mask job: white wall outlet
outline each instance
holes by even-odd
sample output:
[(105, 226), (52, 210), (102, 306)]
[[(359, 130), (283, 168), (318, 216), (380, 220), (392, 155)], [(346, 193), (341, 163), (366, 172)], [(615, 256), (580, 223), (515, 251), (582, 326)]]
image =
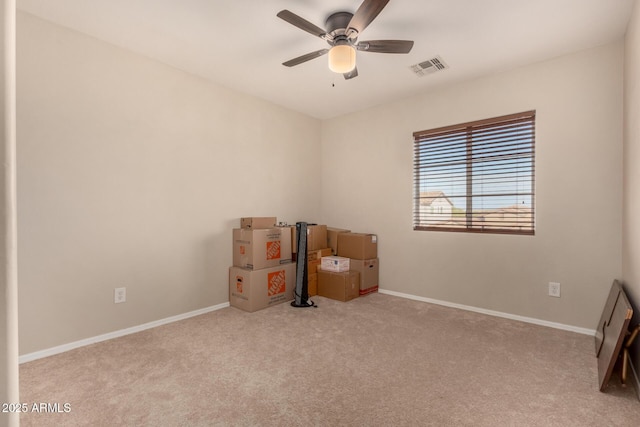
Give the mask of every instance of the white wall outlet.
[(122, 303), (126, 302), (126, 287), (122, 287), (120, 288), (115, 288), (114, 293), (114, 303)]
[(553, 297), (557, 297), (559, 298), (561, 296), (560, 291), (560, 287), (561, 289), (560, 283), (556, 282), (549, 282), (548, 287), (548, 295)]

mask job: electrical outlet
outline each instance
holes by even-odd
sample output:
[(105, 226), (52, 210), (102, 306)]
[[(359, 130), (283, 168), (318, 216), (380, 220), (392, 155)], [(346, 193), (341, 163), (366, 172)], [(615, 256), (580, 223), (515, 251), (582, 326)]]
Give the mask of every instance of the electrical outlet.
[(114, 293), (114, 303), (122, 303), (126, 302), (126, 290), (125, 286), (120, 288), (115, 288)]
[(554, 297), (560, 297), (560, 283), (554, 282), (549, 282), (548, 287), (548, 295)]

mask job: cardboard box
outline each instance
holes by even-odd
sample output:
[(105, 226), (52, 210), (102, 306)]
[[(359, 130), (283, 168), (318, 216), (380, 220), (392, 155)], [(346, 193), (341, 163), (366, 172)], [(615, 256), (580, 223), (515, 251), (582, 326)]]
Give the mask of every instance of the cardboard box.
[(375, 234), (355, 233), (350, 232), (346, 233), (338, 233), (338, 255), (344, 257), (355, 259), (365, 260), (377, 258), (377, 237)]
[[(326, 225), (307, 225), (307, 252), (326, 248), (328, 247), (327, 242), (327, 229)], [(297, 231), (294, 227), (294, 233), (293, 244), (296, 249), (295, 250), (297, 253)]]
[(318, 278), (318, 274), (316, 273), (310, 274), (312, 273), (308, 273), (308, 293), (309, 297), (318, 295), (317, 294)]
[(318, 271), (318, 295), (329, 298), (341, 301), (349, 301), (359, 296), (359, 272), (355, 271), (341, 272), (340, 273), (324, 271)]
[(376, 259), (364, 260), (350, 259), (350, 269), (353, 271), (358, 271), (360, 274), (360, 295), (364, 295), (378, 291), (379, 285), (379, 258), (374, 258)]
[(276, 217), (241, 217), (241, 223), (240, 228), (247, 229), (251, 229), (272, 228), (276, 226), (277, 221)]
[(291, 249), (291, 241), (288, 235), (283, 237), (283, 231), (288, 229), (275, 227), (267, 229), (233, 229), (233, 265), (239, 267), (257, 270), (291, 262), (292, 258)]
[(328, 256), (331, 256), (332, 254), (331, 248), (322, 248), (324, 249), (312, 250), (308, 251), (307, 254), (307, 261), (309, 262), (317, 260), (320, 260), (320, 258)]
[(350, 232), (350, 230), (331, 227), (327, 227), (327, 245), (332, 251), (331, 255), (338, 255), (338, 233)]
[(350, 270), (350, 259), (348, 258), (336, 256), (321, 257), (321, 264), (319, 268), (319, 271), (345, 272)]
[(319, 259), (316, 260), (308, 262), (308, 274), (313, 274), (317, 273), (320, 268), (320, 266), (321, 260)]
[(294, 294), (296, 271), (295, 264), (290, 263), (269, 268), (257, 270), (251, 270), (238, 267), (230, 267), (229, 272), (229, 300), (231, 306), (250, 312), (252, 312), (288, 301), (293, 300)]
[(327, 230), (326, 225), (316, 225), (308, 227), (307, 250), (308, 251), (323, 249), (328, 247), (327, 242)]
[(287, 239), (287, 235), (289, 239), (289, 244), (291, 248), (292, 256), (292, 261), (296, 262), (295, 261), (295, 257), (293, 255), (296, 251), (295, 247), (296, 245), (296, 241), (294, 240), (295, 234), (295, 226), (285, 225), (281, 226), (277, 226), (277, 228), (280, 228), (282, 233), (282, 240)]

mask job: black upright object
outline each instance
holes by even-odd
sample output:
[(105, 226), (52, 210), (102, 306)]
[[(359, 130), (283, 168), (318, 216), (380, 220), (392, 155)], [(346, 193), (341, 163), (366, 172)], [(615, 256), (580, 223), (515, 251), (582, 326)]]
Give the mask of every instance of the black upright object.
[(290, 303), (294, 307), (314, 307), (315, 303), (309, 299), (308, 290), (308, 275), (307, 252), (307, 222), (297, 222), (296, 225), (297, 239), (296, 243), (297, 247), (296, 270), (296, 285), (294, 291), (295, 300)]

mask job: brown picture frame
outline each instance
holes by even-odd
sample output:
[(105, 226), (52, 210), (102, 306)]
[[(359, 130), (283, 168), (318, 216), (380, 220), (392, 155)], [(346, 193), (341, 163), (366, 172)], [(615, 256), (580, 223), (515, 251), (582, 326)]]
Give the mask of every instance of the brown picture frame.
[(633, 315), (633, 309), (620, 283), (616, 280), (614, 280), (602, 313), (595, 337), (595, 348), (598, 361), (598, 365), (599, 387), (600, 391), (604, 391), (610, 379), (617, 360), (623, 345), (624, 339), (628, 332), (628, 327)]

